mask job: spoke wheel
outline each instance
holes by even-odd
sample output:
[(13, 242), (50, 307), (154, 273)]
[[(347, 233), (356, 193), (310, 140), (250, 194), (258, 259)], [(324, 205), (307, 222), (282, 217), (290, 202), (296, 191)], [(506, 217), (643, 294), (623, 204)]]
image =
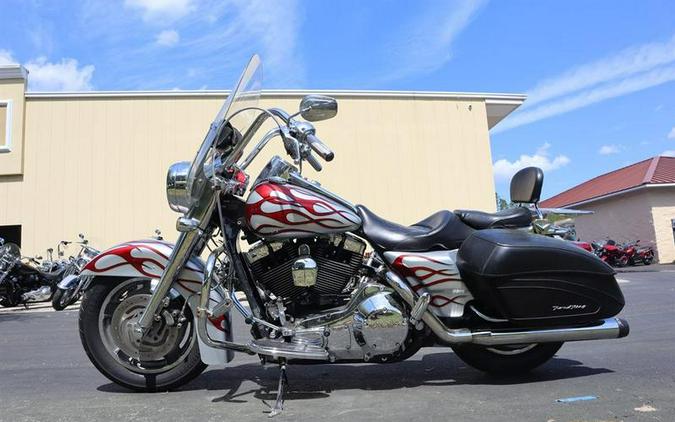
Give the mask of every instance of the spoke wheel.
[[(161, 316), (144, 334), (141, 338), (135, 334), (136, 323), (143, 314), (152, 294), (150, 279), (134, 278), (115, 283), (116, 279), (99, 279), (85, 294), (80, 311), (80, 334), (83, 345), (91, 361), (102, 373), (115, 382), (126, 387), (143, 391), (157, 391), (171, 389), (187, 382), (205, 369), (206, 365), (201, 362), (193, 316), (184, 299), (178, 295), (173, 295), (168, 305), (160, 312)], [(185, 321), (178, 323), (180, 312), (184, 312)]]
[[(144, 335), (142, 339), (135, 335), (134, 331), (136, 324), (142, 315), (151, 297), (150, 283), (144, 279), (131, 279), (115, 288), (106, 298), (99, 314), (99, 329), (103, 336), (103, 342), (108, 352), (123, 365), (136, 372), (145, 373), (163, 372), (173, 367), (183, 359), (194, 344), (195, 337), (191, 318), (179, 328), (174, 321), (170, 326), (164, 317), (159, 319)], [(172, 313), (177, 317), (182, 307), (182, 302), (174, 303), (173, 310), (168, 308), (162, 311)]]

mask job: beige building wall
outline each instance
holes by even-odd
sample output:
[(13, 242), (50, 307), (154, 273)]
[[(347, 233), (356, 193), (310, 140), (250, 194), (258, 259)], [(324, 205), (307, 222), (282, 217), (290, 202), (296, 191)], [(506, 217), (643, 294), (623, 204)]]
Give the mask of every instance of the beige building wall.
[(653, 246), (656, 251), (656, 259), (662, 263), (669, 263), (675, 261), (675, 243), (670, 219), (675, 219), (675, 188), (650, 187), (577, 206), (572, 208), (595, 211), (594, 215), (580, 216), (575, 219), (577, 234), (583, 241), (603, 240), (609, 237), (620, 243), (639, 239), (641, 244)]
[[(78, 232), (84, 232), (100, 249), (125, 240), (147, 237), (159, 226), (168, 240), (175, 239), (175, 219), (179, 216), (168, 209), (165, 197), (165, 177), (168, 166), (175, 161), (192, 159), (222, 101), (223, 96), (163, 94), (115, 96), (96, 95), (70, 96), (28, 96), (25, 103), (24, 164), (22, 177), (0, 177), (0, 225), (22, 224), (23, 252), (30, 254), (41, 252), (65, 238), (74, 239)], [(337, 153), (334, 162), (324, 164), (324, 171), (318, 175), (307, 165), (305, 175), (317, 179), (327, 188), (356, 203), (363, 203), (384, 217), (409, 225), (439, 209), (470, 208), (492, 211), (495, 206), (486, 106), (484, 98), (435, 98), (403, 96), (347, 95), (338, 96), (339, 112), (337, 118), (316, 124), (318, 134)], [(300, 96), (276, 95), (264, 95), (262, 106), (278, 106), (290, 111), (297, 110)], [(273, 153), (283, 154), (278, 143), (263, 154), (250, 169), (251, 178)]]
[(651, 206), (651, 211), (655, 232), (655, 237), (658, 250), (658, 258), (660, 263), (668, 263), (675, 262), (675, 238), (672, 225), (672, 220), (675, 220), (675, 187), (662, 188), (650, 188), (649, 191)]

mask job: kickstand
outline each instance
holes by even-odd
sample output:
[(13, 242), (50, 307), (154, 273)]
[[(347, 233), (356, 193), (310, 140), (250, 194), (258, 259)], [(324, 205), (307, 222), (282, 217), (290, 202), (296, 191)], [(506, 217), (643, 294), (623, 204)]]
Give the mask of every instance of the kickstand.
[(286, 362), (283, 358), (279, 360), (280, 368), (280, 373), (278, 387), (277, 396), (275, 404), (270, 413), (267, 417), (271, 418), (281, 413), (283, 409), (284, 401), (284, 397), (285, 391), (288, 387), (287, 368)]

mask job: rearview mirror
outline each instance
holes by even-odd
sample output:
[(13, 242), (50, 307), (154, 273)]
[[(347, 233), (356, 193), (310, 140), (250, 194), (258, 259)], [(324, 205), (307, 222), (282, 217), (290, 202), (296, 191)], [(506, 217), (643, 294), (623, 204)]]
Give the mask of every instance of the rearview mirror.
[(322, 95), (307, 95), (301, 100), (300, 107), (300, 113), (303, 118), (308, 121), (319, 121), (329, 119), (333, 117), (337, 114), (338, 108), (337, 100), (331, 97)]

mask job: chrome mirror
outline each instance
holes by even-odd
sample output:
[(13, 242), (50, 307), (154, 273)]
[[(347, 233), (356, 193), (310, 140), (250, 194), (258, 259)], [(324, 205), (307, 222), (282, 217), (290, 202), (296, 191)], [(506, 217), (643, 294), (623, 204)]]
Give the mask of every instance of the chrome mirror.
[(337, 114), (338, 108), (337, 100), (331, 97), (322, 95), (307, 95), (301, 100), (300, 107), (300, 113), (303, 118), (308, 121), (319, 121), (329, 119), (333, 117)]

